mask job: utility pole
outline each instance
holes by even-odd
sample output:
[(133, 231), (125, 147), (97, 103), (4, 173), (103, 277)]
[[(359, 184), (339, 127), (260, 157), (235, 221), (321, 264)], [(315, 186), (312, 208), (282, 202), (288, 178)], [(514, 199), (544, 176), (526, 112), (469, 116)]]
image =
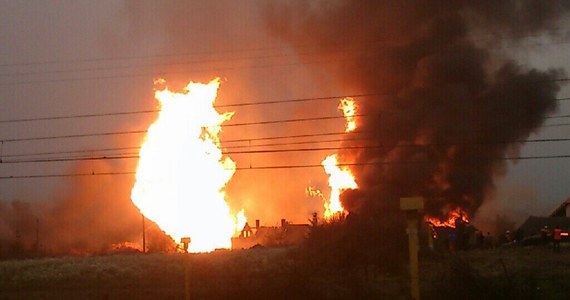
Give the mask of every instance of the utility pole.
[(406, 212), (407, 230), (409, 241), (410, 277), (411, 297), (416, 300), (420, 300), (419, 275), (418, 248), (419, 250), (418, 227), (418, 216), (417, 211), (424, 208), (423, 198), (419, 197), (412, 197), (408, 198), (400, 198), (400, 208)]
[(145, 230), (146, 232), (145, 223), (145, 218), (144, 214), (141, 213), (142, 219), (142, 252), (143, 254), (146, 253), (146, 235)]
[(188, 250), (189, 245), (191, 241), (191, 237), (185, 237), (181, 238), (181, 240), (182, 245), (183, 243), (184, 257), (184, 274), (185, 296), (185, 300), (189, 300), (191, 299), (190, 292), (190, 258)]
[(39, 255), (39, 248), (40, 250), (39, 243), (39, 218), (36, 218), (36, 236), (35, 245), (36, 255)]

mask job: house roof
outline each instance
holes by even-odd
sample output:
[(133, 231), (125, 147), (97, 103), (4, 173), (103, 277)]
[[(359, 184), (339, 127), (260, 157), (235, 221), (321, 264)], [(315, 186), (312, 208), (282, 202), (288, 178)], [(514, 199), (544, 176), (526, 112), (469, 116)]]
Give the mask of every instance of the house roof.
[(557, 226), (564, 230), (570, 230), (570, 218), (566, 217), (541, 217), (531, 216), (518, 228), (524, 236), (528, 236), (535, 235), (540, 233), (540, 229), (546, 226), (551, 230)]
[(564, 202), (560, 204), (560, 206), (553, 211), (550, 215), (552, 217), (556, 217), (554, 216), (561, 217), (566, 217), (566, 206), (570, 204), (570, 198), (569, 198), (564, 201)]

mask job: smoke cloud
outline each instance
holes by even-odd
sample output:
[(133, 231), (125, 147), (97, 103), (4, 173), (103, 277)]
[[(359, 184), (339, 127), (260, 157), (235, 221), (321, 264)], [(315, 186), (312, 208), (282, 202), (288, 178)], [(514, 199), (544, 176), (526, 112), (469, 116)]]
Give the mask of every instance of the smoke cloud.
[(556, 25), (560, 17), (569, 11), (570, 3), (562, 1), (363, 1), (290, 1), (266, 5), (266, 22), (275, 36), (288, 42), (300, 52), (309, 45), (321, 47), (323, 57), (336, 63), (316, 66), (323, 69), (337, 79), (332, 84), (343, 89), (375, 94), (357, 100), (360, 106), (358, 130), (344, 142), (344, 146), (368, 146), (361, 150), (342, 150), (342, 161), (359, 165), (352, 168), (359, 185), (359, 190), (344, 192), (342, 201), (348, 210), (357, 214), (385, 214), (398, 211), (399, 197), (420, 195), (426, 198), (426, 214), (442, 218), (452, 209), (462, 208), (472, 217), (494, 187), (494, 179), (505, 172), (507, 157), (516, 156), (522, 144), (517, 142), (525, 139), (543, 123), (545, 116), (557, 109), (556, 98), (564, 76), (564, 71), (528, 69), (491, 48), (494, 44), (515, 43), (531, 35), (556, 34)]
[[(71, 177), (65, 182), (65, 188), (59, 189), (47, 202), (30, 202), (22, 201), (0, 202), (0, 257), (24, 257), (32, 255), (76, 255), (103, 254), (128, 248), (142, 250), (142, 221), (140, 213), (130, 200), (130, 186), (117, 184), (112, 176), (89, 176), (88, 178), (80, 177)], [(147, 240), (147, 250), (167, 250), (174, 242), (148, 220), (146, 224)], [(84, 173), (83, 166), (77, 165), (69, 173)], [(103, 172), (103, 166), (99, 165), (98, 171)], [(111, 166), (106, 166), (107, 171), (112, 171)]]

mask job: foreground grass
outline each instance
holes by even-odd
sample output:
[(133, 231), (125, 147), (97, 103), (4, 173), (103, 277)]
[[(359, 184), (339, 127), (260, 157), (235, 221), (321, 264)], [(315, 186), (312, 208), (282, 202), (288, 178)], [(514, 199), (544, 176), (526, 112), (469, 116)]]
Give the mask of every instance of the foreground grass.
[[(238, 251), (219, 251), (207, 254), (193, 254), (189, 256), (191, 299), (408, 299), (407, 272), (405, 265), (400, 272), (387, 273), (374, 266), (369, 266), (339, 271), (323, 266), (317, 270), (300, 260), (291, 249), (257, 249)], [(90, 257), (71, 257), (0, 261), (0, 299), (184, 299), (184, 254), (150, 254), (146, 255), (121, 255)], [(497, 250), (484, 250), (425, 256), (421, 260), (422, 299), (565, 299), (570, 291), (570, 249), (565, 249), (560, 253), (552, 253), (550, 249), (534, 247)]]

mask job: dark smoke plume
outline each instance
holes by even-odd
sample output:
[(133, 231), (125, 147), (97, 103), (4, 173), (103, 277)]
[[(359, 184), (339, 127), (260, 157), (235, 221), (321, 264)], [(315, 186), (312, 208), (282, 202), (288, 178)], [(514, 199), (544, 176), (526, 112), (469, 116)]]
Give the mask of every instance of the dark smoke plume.
[(342, 153), (343, 161), (365, 165), (352, 168), (359, 185), (359, 190), (343, 193), (343, 204), (352, 213), (389, 215), (398, 210), (399, 197), (419, 195), (426, 198), (426, 214), (443, 218), (451, 209), (462, 208), (472, 217), (494, 186), (494, 178), (505, 171), (506, 157), (516, 156), (521, 144), (513, 142), (524, 140), (543, 123), (545, 116), (557, 110), (556, 97), (565, 74), (560, 70), (530, 70), (491, 51), (489, 44), (514, 43), (530, 35), (555, 34), (559, 17), (569, 11), (570, 1), (397, 1), (290, 1), (266, 6), (266, 20), (273, 34), (289, 42), (300, 51), (308, 46), (320, 46), (324, 57), (334, 63), (319, 65), (336, 78), (335, 86), (376, 95), (358, 100), (360, 117), (357, 132), (354, 136), (365, 140), (345, 141), (345, 146), (365, 145), (372, 147), (356, 151), (348, 149)]

